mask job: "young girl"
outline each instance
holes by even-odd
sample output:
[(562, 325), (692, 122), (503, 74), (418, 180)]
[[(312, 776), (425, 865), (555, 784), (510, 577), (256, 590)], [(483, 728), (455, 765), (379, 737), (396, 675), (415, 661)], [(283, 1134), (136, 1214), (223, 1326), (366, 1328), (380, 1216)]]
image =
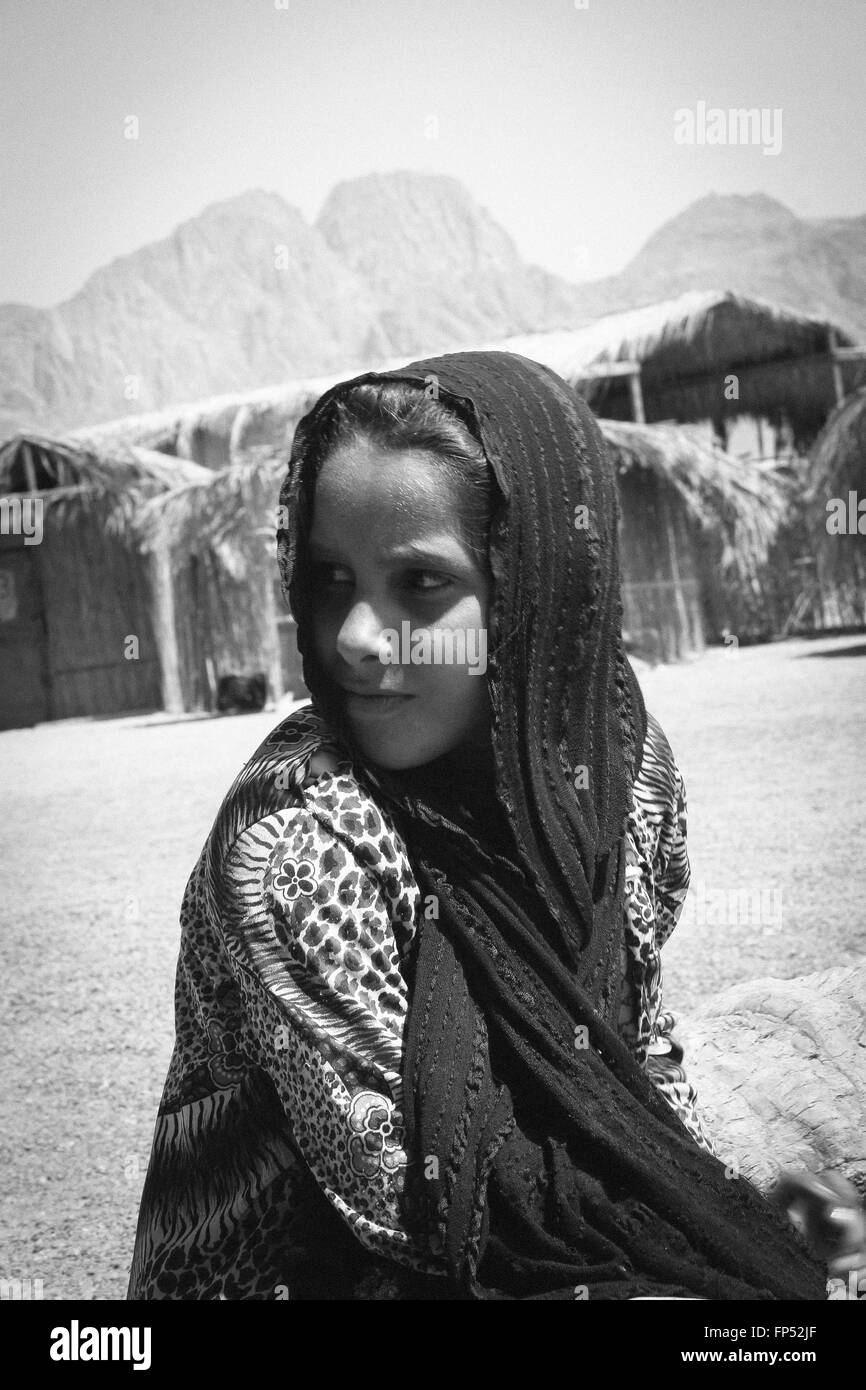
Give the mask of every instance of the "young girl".
[(786, 1220), (712, 1154), (661, 1002), (659, 949), (675, 924), (688, 887), (684, 789), (662, 729), (648, 713), (622, 645), (615, 478), (593, 415), (554, 373), (517, 355), (456, 353), (346, 382), (327, 392), (297, 427), (283, 504), (280, 561), (313, 701), (270, 733), (228, 793), (185, 894), (177, 985), (177, 1034), (142, 1201), (129, 1293), (130, 1298), (457, 1299), (824, 1299), (826, 1274)]

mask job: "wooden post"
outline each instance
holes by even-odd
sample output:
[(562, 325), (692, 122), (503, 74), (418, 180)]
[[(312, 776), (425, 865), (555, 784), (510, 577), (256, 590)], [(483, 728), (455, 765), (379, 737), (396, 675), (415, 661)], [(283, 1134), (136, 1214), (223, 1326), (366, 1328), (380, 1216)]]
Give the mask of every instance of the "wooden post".
[(669, 508), (665, 503), (665, 522), (670, 555), (670, 569), (674, 587), (674, 597), (680, 628), (680, 632), (676, 644), (676, 657), (681, 657), (690, 653), (692, 649), (691, 638), (691, 626), (682, 589), (678, 563), (676, 541)]
[(154, 619), (153, 626), (159, 652), (163, 701), (165, 711), (176, 713), (184, 712), (183, 692), (180, 675), (180, 663), (175, 622), (174, 597), (169, 550), (166, 542), (160, 537), (152, 554), (152, 574), (154, 601)]
[(34, 462), (29, 444), (23, 446), (22, 452), (28, 492), (33, 493), (37, 493), (37, 482), (36, 471)]
[(208, 689), (208, 707), (211, 712), (216, 710), (217, 706), (218, 684), (214, 663), (210, 654), (205, 654), (204, 659), (204, 666)]
[(636, 370), (630, 373), (628, 377), (634, 418), (636, 423), (644, 424), (646, 420), (641, 379), (641, 370), (639, 365)]
[(845, 397), (845, 391), (841, 364), (836, 354), (838, 345), (835, 329), (831, 327), (828, 331), (828, 343), (830, 354), (836, 405), (841, 404)]
[[(859, 364), (866, 363), (866, 346), (843, 348), (837, 346), (837, 336), (832, 328), (829, 332), (829, 341), (835, 393), (837, 405), (846, 398), (842, 368), (844, 363), (854, 363)], [(862, 383), (862, 377), (859, 372), (854, 378), (855, 384), (859, 379)]]

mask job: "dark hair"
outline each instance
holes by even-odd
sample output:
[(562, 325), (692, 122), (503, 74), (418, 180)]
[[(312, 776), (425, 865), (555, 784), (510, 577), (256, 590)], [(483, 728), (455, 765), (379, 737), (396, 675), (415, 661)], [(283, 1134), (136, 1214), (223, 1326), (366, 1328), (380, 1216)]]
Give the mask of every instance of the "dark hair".
[(456, 488), (460, 501), (460, 528), (463, 539), (479, 567), (487, 569), (491, 502), (491, 474), (482, 444), (467, 421), (425, 387), (408, 381), (361, 384), (331, 404), (315, 444), (314, 470), (317, 476), (326, 458), (338, 448), (364, 439), (389, 452), (411, 451), (425, 453)]

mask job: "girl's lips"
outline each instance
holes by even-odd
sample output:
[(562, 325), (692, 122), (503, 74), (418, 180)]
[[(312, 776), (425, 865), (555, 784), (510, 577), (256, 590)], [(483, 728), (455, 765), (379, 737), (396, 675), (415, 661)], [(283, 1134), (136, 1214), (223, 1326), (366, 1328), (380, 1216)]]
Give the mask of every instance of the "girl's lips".
[(348, 691), (345, 694), (345, 704), (346, 712), (350, 717), (362, 720), (376, 720), (386, 718), (396, 712), (414, 697), (410, 695), (396, 694), (375, 694), (363, 695)]

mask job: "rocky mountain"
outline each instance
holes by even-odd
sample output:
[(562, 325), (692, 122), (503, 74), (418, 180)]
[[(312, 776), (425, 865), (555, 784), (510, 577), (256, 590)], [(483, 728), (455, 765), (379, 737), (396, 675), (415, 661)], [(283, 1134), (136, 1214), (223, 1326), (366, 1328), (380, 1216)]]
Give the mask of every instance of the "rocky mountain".
[(762, 194), (745, 196), (712, 194), (698, 200), (656, 232), (611, 286), (623, 308), (664, 299), (691, 289), (724, 288), (771, 300), (833, 320), (862, 340), (866, 340), (866, 216), (844, 219), (801, 220), (780, 203)]
[(575, 326), (608, 312), (648, 303), (694, 288), (730, 288), (827, 316), (866, 341), (866, 217), (805, 222), (766, 195), (703, 197), (658, 230), (621, 274), (580, 287), (522, 260), (511, 238), (455, 179), (397, 170), (344, 182), (334, 187), (313, 227), (277, 194), (254, 190), (209, 207), (165, 238), (100, 268), (72, 298), (49, 310), (13, 304), (0, 305), (0, 439), (18, 428), (63, 429), (213, 395), (374, 363), (389, 357), (454, 348), (523, 332)]
[(363, 281), (332, 252), (321, 235), (276, 194), (253, 192), (211, 206), (164, 239), (100, 268), (71, 299), (48, 311), (13, 305), (0, 306), (0, 410), (46, 428), (80, 425), (222, 392), (340, 368), (348, 361), (382, 357), (390, 346), (379, 328), (377, 307)]
[(557, 276), (523, 262), (512, 239), (454, 178), (401, 171), (385, 175), (377, 174), (338, 184), (330, 194), (315, 225), (335, 254), (364, 280), (377, 304), (394, 353), (435, 350), (451, 345), (507, 336), (511, 333), (570, 326), (583, 309), (580, 290)]

